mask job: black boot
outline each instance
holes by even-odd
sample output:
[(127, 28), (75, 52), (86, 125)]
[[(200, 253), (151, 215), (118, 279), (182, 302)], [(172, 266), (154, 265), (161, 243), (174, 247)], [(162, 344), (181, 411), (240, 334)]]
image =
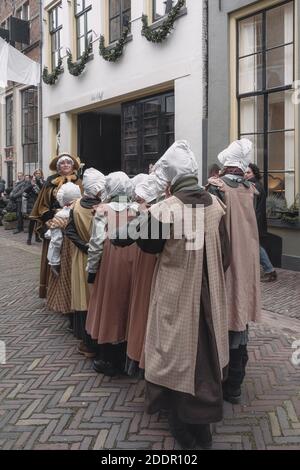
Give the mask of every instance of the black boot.
[(203, 449), (210, 449), (212, 446), (212, 435), (211, 431), (210, 426), (209, 424), (190, 424), (189, 423), (188, 428), (191, 433), (196, 439), (197, 445), (198, 445)]
[(105, 375), (110, 377), (114, 377), (124, 373), (124, 367), (122, 370), (122, 364), (120, 361), (120, 352), (122, 349), (119, 344), (115, 345), (111, 344), (105, 344), (100, 346), (99, 351), (96, 358), (93, 362), (93, 366), (94, 370)]
[(230, 349), (230, 358), (228, 372), (228, 378), (223, 385), (223, 399), (233, 404), (239, 404), (241, 397), (241, 386), (245, 377), (246, 367), (248, 360), (247, 345), (243, 345), (236, 349)]
[(189, 428), (188, 424), (183, 422), (179, 419), (174, 411), (169, 412), (168, 420), (171, 434), (184, 450), (194, 449), (196, 447), (197, 443), (196, 437), (192, 433)]

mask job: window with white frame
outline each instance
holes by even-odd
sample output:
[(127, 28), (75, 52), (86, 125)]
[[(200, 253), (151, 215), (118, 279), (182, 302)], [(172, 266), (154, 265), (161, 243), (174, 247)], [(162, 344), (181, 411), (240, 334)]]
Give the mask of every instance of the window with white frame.
[(174, 0), (152, 0), (153, 10), (153, 21), (156, 21), (160, 19), (166, 15), (170, 12), (175, 3)]
[(22, 140), (23, 154), (24, 172), (31, 175), (36, 168), (38, 163), (38, 95), (36, 87), (32, 87), (22, 91)]
[(75, 8), (76, 30), (77, 54), (77, 58), (79, 58), (87, 48), (89, 43), (92, 38), (91, 20), (92, 4), (92, 0), (75, 0)]
[(131, 11), (131, 0), (109, 0), (109, 42), (111, 43), (118, 40), (125, 29), (128, 28), (130, 29)]
[(294, 1), (288, 1), (278, 6), (274, 6), (242, 19), (238, 21), (238, 90), (237, 94), (239, 110), (239, 136), (248, 138), (254, 143), (253, 159), (264, 174), (265, 187), (269, 194), (286, 200), (289, 206), (294, 202), (295, 192), (295, 108), (292, 101), (294, 74)]
[(51, 65), (52, 71), (57, 67), (59, 59), (61, 58), (62, 46), (61, 36), (62, 30), (62, 5), (63, 4), (59, 3), (53, 7), (49, 12), (49, 29), (51, 49)]

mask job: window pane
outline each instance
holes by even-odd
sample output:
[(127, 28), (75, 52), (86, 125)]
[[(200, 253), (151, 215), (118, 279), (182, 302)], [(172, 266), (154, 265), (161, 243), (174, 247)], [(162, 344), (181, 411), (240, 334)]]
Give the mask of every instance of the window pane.
[(135, 158), (135, 160), (130, 160), (126, 159), (125, 161), (124, 170), (128, 175), (136, 175), (140, 172), (138, 162)]
[(250, 140), (253, 144), (253, 147), (251, 153), (251, 161), (255, 162), (262, 172), (264, 169), (264, 135), (241, 135), (241, 138), (246, 138)]
[(144, 135), (148, 135), (157, 134), (158, 132), (158, 118), (152, 118), (148, 119), (145, 119), (144, 122)]
[(85, 15), (81, 15), (77, 20), (77, 36), (78, 38), (84, 35), (85, 33)]
[(121, 0), (110, 0), (109, 4), (110, 6), (110, 15), (109, 13), (110, 18), (115, 16), (120, 15), (121, 11), (120, 13), (121, 4)]
[[(276, 204), (278, 210), (282, 210), (286, 208), (291, 206), (294, 202), (295, 198), (295, 172), (276, 172), (274, 173), (268, 173), (268, 182), (269, 194), (273, 199), (275, 195), (279, 204)], [(280, 205), (280, 200), (282, 202)]]
[(78, 41), (78, 49), (77, 54), (79, 58), (83, 53), (85, 49), (85, 36), (81, 37)]
[(75, 0), (75, 12), (77, 13), (83, 10), (84, 8), (84, 0)]
[(293, 45), (288, 45), (290, 46), (281, 47), (271, 51), (267, 52), (267, 88), (273, 88), (286, 85), (291, 85), (293, 82), (293, 59), (294, 61), (293, 52)]
[(114, 19), (110, 21), (110, 42), (112, 42), (118, 40), (120, 37), (120, 16), (119, 16)]
[(129, 139), (125, 141), (125, 154), (136, 154), (137, 152), (137, 139)]
[(49, 12), (49, 29), (51, 32), (54, 28), (55, 30), (56, 25), (55, 16), (55, 9), (54, 9)]
[(60, 4), (57, 8), (57, 25), (58, 27), (62, 25), (63, 20), (62, 19), (62, 5)]
[(130, 29), (131, 10), (127, 10), (126, 12), (123, 12), (122, 17), (122, 30), (126, 29), (124, 28), (128, 28)]
[(124, 115), (125, 119), (134, 118), (137, 116), (137, 106), (135, 105), (129, 105), (125, 107)]
[(259, 96), (257, 97), (253, 97), (245, 98), (241, 99), (240, 104), (240, 130), (242, 134), (249, 133), (263, 132), (264, 128), (264, 96)]
[(153, 136), (151, 137), (145, 137), (144, 140), (144, 152), (147, 153), (157, 153), (159, 148), (159, 140), (158, 136)]
[(295, 160), (295, 156), (294, 151), (295, 145), (294, 132), (293, 131), (289, 132), (282, 132), (274, 133), (269, 135), (269, 171), (294, 171)]
[(137, 133), (137, 122), (135, 121), (131, 121), (133, 122), (125, 122), (124, 125), (124, 132), (125, 138), (132, 137), (136, 137)]
[(267, 48), (276, 47), (274, 46), (282, 45), (286, 43), (293, 42), (294, 33), (293, 8), (293, 3), (291, 3), (277, 7), (267, 11)]
[(292, 102), (292, 96), (293, 92), (291, 89), (290, 91), (271, 93), (269, 95), (269, 108), (268, 110), (269, 130), (273, 130), (294, 129), (295, 123), (295, 113), (294, 106)]
[(239, 60), (239, 94), (262, 90), (262, 54), (252, 56), (248, 57)]
[[(268, 176), (268, 182), (269, 196), (277, 196), (280, 200), (284, 199), (285, 195), (285, 174), (276, 172), (277, 173), (269, 173)], [(276, 205), (278, 210), (281, 207)], [(282, 204), (281, 206), (282, 209)]]
[(243, 20), (239, 22), (239, 57), (252, 54), (258, 52), (262, 50), (262, 14)]
[(166, 116), (164, 119), (165, 128), (164, 131), (169, 133), (169, 132), (173, 133), (174, 131), (174, 116)]
[(174, 5), (174, 1), (170, 0), (153, 0), (154, 19), (156, 19), (156, 20), (162, 17), (168, 13)]
[(23, 5), (22, 18), (24, 20), (28, 20), (29, 18), (29, 3), (27, 3)]
[(60, 56), (59, 51), (57, 51), (54, 53), (53, 60), (53, 66), (54, 68), (58, 66), (59, 56)]
[(165, 148), (163, 150), (164, 153), (174, 142), (175, 140), (174, 134), (172, 133), (168, 134), (166, 134), (165, 137)]
[(174, 96), (170, 96), (166, 97), (166, 112), (169, 113), (174, 113), (175, 111), (175, 101)]
[(144, 103), (144, 113), (145, 115), (150, 114), (155, 114), (160, 113), (161, 109), (161, 106), (160, 101), (156, 100), (152, 100), (154, 101), (148, 101)]
[(123, 11), (126, 10), (131, 9), (131, 0), (123, 0)]

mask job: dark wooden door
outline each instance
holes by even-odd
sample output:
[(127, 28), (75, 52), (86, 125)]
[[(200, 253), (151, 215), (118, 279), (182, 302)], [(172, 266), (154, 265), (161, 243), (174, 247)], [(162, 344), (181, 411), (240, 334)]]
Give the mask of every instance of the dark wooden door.
[(122, 104), (122, 168), (128, 175), (132, 176), (142, 172), (148, 173), (149, 165), (157, 161), (174, 141), (174, 91), (127, 103)]

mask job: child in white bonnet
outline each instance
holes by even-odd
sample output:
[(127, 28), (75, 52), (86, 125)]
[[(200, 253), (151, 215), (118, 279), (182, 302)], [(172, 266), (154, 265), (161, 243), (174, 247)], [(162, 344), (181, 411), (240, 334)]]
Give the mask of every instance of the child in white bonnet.
[(51, 266), (51, 271), (58, 277), (60, 270), (60, 258), (63, 239), (63, 230), (66, 226), (69, 218), (72, 203), (82, 196), (79, 186), (71, 182), (69, 182), (62, 185), (60, 189), (58, 190), (56, 198), (62, 208), (56, 213), (54, 218), (48, 222), (49, 230), (45, 233), (45, 238), (50, 239), (50, 242), (47, 255), (49, 265)]

